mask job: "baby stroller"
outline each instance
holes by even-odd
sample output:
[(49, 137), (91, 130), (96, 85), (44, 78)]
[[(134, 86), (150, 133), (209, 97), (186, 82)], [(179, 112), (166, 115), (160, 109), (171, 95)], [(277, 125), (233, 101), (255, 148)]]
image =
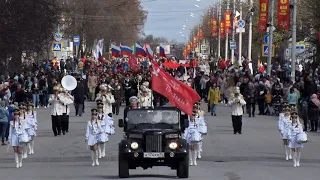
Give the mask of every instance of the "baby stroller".
[(269, 109), (271, 109), (271, 113), (269, 114), (274, 115), (278, 116), (282, 110), (282, 106), (281, 105), (283, 101), (283, 100), (281, 95), (275, 95), (272, 100), (272, 108)]

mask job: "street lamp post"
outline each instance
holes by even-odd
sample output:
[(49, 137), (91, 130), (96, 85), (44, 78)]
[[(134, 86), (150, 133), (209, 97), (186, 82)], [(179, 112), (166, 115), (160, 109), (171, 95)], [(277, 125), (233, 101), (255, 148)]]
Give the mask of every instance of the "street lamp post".
[(270, 19), (269, 32), (269, 38), (268, 53), (267, 70), (267, 75), (271, 76), (272, 59), (273, 49), (272, 44), (273, 46), (273, 38), (274, 24), (274, 20), (273, 16), (274, 10), (274, 1), (276, 0), (271, 0), (271, 4), (270, 17), (271, 21)]
[(217, 11), (218, 9), (218, 28), (219, 26), (218, 31), (218, 53), (217, 55), (219, 59), (221, 56), (221, 39), (220, 32), (221, 34), (220, 29), (221, 14), (221, 0), (219, 0), (218, 3), (219, 3), (218, 6)]
[[(229, 37), (228, 33), (226, 33), (225, 44), (225, 60), (228, 60), (228, 45)], [(227, 9), (225, 10), (229, 11), (230, 9), (230, 0), (227, 0)]]
[(253, 18), (252, 20), (252, 15), (253, 11), (252, 13), (253, 7), (253, 0), (250, 0), (250, 12), (251, 10), (250, 14), (251, 12), (250, 16), (249, 29), (249, 36), (248, 40), (249, 38), (248, 42), (249, 40), (248, 45), (248, 58), (250, 62), (252, 59), (252, 26), (253, 26), (252, 22)]
[(292, 27), (292, 52), (291, 57), (292, 55), (291, 60), (291, 81), (294, 82), (295, 82), (295, 71), (296, 67), (295, 69), (296, 63), (296, 23), (297, 7), (297, 0), (293, 0), (293, 10)]
[[(236, 16), (236, 0), (233, 0), (233, 11), (232, 15), (233, 13), (232, 24), (232, 40), (234, 43), (235, 39), (235, 32), (236, 30), (234, 22), (236, 21), (234, 21), (236, 17), (235, 14)], [(231, 49), (231, 62), (234, 63), (234, 49)]]

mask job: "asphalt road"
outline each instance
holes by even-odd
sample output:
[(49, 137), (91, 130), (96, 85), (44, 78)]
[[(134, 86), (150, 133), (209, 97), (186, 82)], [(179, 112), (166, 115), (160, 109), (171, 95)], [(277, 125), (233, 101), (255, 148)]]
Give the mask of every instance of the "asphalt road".
[[(320, 133), (309, 133), (308, 135), (310, 142), (306, 144), (302, 151), (301, 162), (301, 167), (293, 168), (293, 162), (284, 160), (284, 153), (277, 127), (277, 118), (274, 116), (257, 116), (253, 118), (244, 117), (243, 124), (243, 135), (234, 135), (231, 126), (230, 108), (219, 105), (218, 109), (217, 117), (207, 116), (208, 126), (208, 135), (204, 137), (203, 150), (204, 150), (202, 159), (198, 160), (198, 166), (191, 166), (189, 179), (200, 180), (310, 180), (319, 180), (320, 156)], [(28, 157), (23, 163), (22, 169), (15, 169), (14, 157), (12, 149), (8, 152), (5, 146), (0, 146), (0, 180), (78, 180), (111, 179), (118, 179), (117, 149), (117, 145), (123, 135), (121, 129), (117, 128), (115, 135), (111, 137), (107, 145), (107, 155), (104, 159), (100, 160), (100, 166), (96, 167), (91, 167), (91, 162), (90, 153), (85, 144), (84, 138), (86, 123), (89, 118), (90, 113), (86, 113), (81, 117), (75, 117), (72, 112), (70, 119), (70, 132), (64, 136), (54, 137), (51, 128), (51, 124), (50, 113), (48, 109), (38, 109), (39, 126), (38, 136), (35, 141), (35, 154)], [(152, 169), (145, 170), (139, 169), (130, 171), (131, 178), (136, 179), (154, 180), (155, 179), (176, 179), (176, 172), (166, 167), (155, 167)], [(94, 107), (94, 103), (86, 103), (86, 112), (90, 112), (90, 108)], [(116, 120), (121, 117), (115, 117)]]

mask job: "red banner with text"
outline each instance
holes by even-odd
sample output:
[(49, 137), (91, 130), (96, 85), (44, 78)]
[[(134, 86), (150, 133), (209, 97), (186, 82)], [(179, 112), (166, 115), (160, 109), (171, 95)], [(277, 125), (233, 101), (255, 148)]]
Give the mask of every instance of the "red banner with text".
[(213, 18), (212, 21), (212, 36), (214, 37), (218, 35), (218, 23), (217, 19)]
[(260, 4), (259, 8), (260, 6), (259, 16), (258, 27), (257, 31), (260, 32), (266, 32), (267, 28), (268, 20), (268, 0), (260, 0)]
[(222, 20), (220, 22), (220, 39), (224, 39), (225, 37), (225, 22), (226, 21)]
[(289, 30), (290, 22), (290, 15), (289, 0), (278, 0), (278, 28), (282, 30)]
[(225, 26), (224, 24), (225, 28), (225, 32), (226, 34), (230, 34), (231, 32), (230, 28), (231, 30), (231, 12), (227, 12), (229, 11), (225, 12)]

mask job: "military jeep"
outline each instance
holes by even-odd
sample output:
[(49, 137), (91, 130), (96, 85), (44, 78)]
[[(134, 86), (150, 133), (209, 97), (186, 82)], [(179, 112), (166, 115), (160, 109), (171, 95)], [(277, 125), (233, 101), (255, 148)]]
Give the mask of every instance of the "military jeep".
[[(182, 138), (182, 133), (181, 129), (186, 127), (181, 127), (180, 118), (181, 113), (180, 110), (174, 107), (154, 107), (156, 108), (134, 109), (125, 108), (124, 119), (119, 119), (118, 126), (124, 129), (124, 139), (119, 144), (118, 169), (120, 178), (125, 178), (129, 177), (129, 169), (136, 169), (137, 167), (141, 167), (145, 170), (154, 166), (167, 166), (176, 171), (179, 178), (188, 178), (189, 174), (189, 162), (188, 145), (185, 139)], [(188, 121), (186, 120), (183, 124), (188, 128)]]

